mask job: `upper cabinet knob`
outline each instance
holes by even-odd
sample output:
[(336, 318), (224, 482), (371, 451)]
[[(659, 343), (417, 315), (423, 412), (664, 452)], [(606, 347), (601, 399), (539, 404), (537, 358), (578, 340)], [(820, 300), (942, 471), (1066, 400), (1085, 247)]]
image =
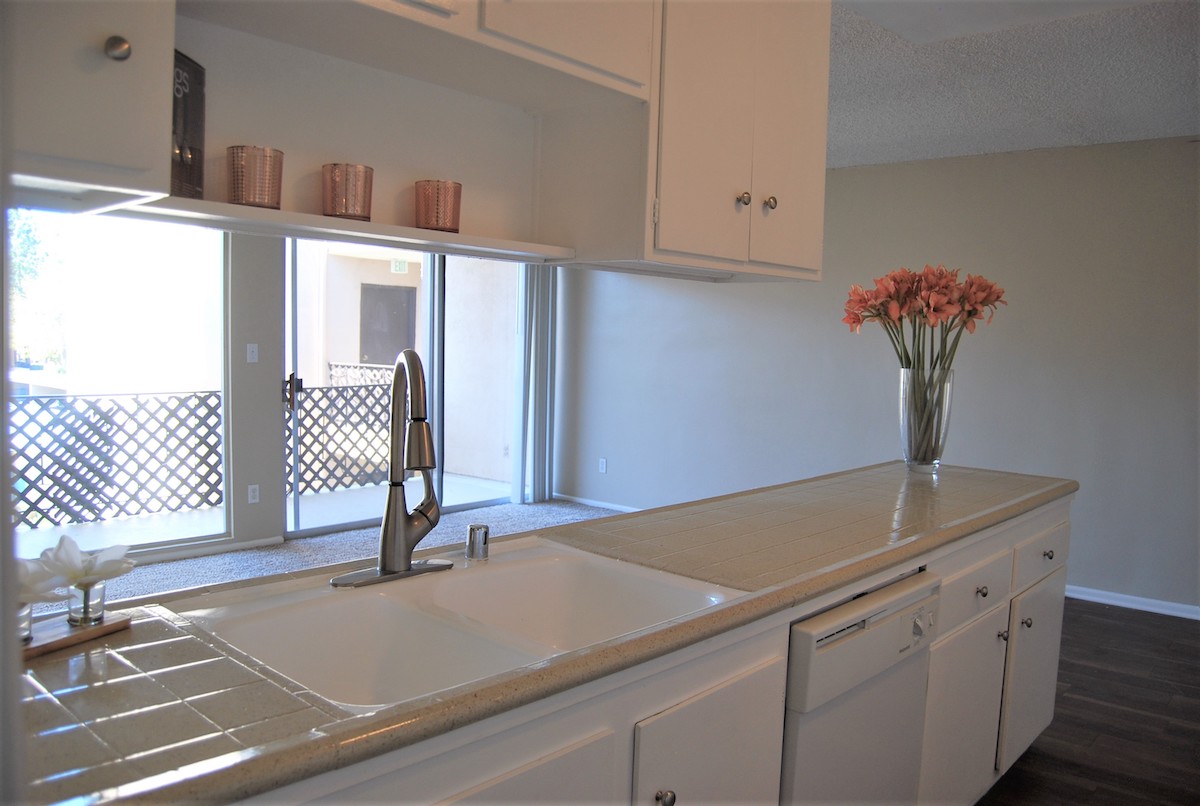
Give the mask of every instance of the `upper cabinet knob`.
[(989, 594), (989, 588), (985, 585), (977, 587), (976, 594), (985, 599)]
[(1043, 556), (1048, 560), (1053, 560), (1055, 555), (1054, 551), (1052, 550), (1047, 550), (1043, 552)]
[(772, 210), (776, 209), (778, 205), (778, 199), (774, 196), (769, 196), (764, 202), (764, 206)]
[(132, 51), (132, 47), (129, 41), (123, 37), (118, 35), (113, 35), (108, 38), (104, 45), (104, 52), (107, 57), (113, 60), (120, 61), (127, 60), (131, 55)]
[(750, 205), (752, 201), (752, 197), (750, 192), (746, 191), (735, 197), (736, 201), (746, 206)]
[(676, 793), (671, 790), (661, 790), (656, 792), (655, 799), (657, 803), (662, 804), (662, 806), (675, 806), (676, 800)]

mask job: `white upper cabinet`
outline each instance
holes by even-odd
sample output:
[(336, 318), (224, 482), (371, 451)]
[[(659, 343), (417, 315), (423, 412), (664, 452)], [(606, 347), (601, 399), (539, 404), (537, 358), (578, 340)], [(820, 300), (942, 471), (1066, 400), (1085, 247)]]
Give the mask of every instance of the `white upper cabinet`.
[(4, 4), (4, 72), (13, 79), (6, 84), (12, 148), (11, 170), (17, 203), (69, 210), (96, 210), (118, 207), (164, 196), (169, 192), (175, 8), (170, 0), (64, 1), (13, 0)]
[[(94, 210), (161, 198), (169, 191), (173, 55), (175, 46), (207, 68), (205, 200), (165, 198), (154, 205), (155, 214), (184, 216), (241, 231), (281, 233), (335, 229), (345, 238), (420, 245), (400, 193), (428, 171), (464, 181), (464, 233), (428, 245), (433, 250), (469, 254), (532, 254), (533, 259), (720, 280), (755, 276), (818, 279), (822, 253), (830, 17), (830, 1), (778, 2), (771, 0), (579, 0), (573, 3), (532, 0), (15, 0), (3, 4), (14, 179), (18, 203), (29, 203), (31, 192), (52, 191), (51, 206)], [(224, 147), (247, 140), (287, 152), (282, 211), (259, 211), (221, 204)], [(313, 213), (313, 173), (325, 160), (362, 162), (374, 166), (377, 215), (369, 226), (334, 225)], [(128, 60), (105, 55), (105, 42), (116, 34), (131, 43)], [(321, 116), (330, 107), (356, 124), (338, 127)], [(495, 121), (519, 117), (528, 122), (520, 134)], [(444, 134), (431, 145), (418, 132), (441, 126)], [(506, 242), (467, 243), (474, 235)], [(231, 74), (252, 55), (255, 64)]]
[(831, 10), (828, 1), (803, 2), (666, 0), (661, 9), (662, 48), (648, 107), (570, 110), (546, 114), (543, 125), (539, 221), (540, 237), (573, 244), (579, 263), (720, 280), (750, 275), (819, 279), (822, 259)]
[(752, 193), (756, 95), (754, 88), (757, 6), (729, 3), (668, 2), (664, 13), (667, 41), (662, 64), (658, 180), (658, 220), (656, 246), (662, 250), (737, 261), (746, 261), (752, 200), (742, 204), (742, 193)]
[(480, 0), (479, 29), (528, 49), (529, 57), (563, 69), (577, 70), (582, 76), (594, 71), (596, 81), (609, 77), (628, 85), (631, 94), (646, 98), (651, 77), (654, 9), (653, 0), (590, 0), (586, 2), (547, 2), (543, 0)]
[(618, 96), (646, 99), (648, 92), (655, 0), (587, 0), (583, 2), (546, 2), (542, 0), (285, 0), (276, 3), (259, 0), (179, 0), (180, 14), (384, 70), (533, 110), (566, 106)]
[(758, 13), (756, 47), (750, 60), (756, 65), (751, 218), (749, 261), (815, 271), (822, 267), (829, 81), (830, 5), (816, 2), (782, 3), (763, 4)]
[(814, 3), (707, 3), (667, 2), (665, 18), (666, 38), (662, 79), (657, 248), (664, 251), (805, 270), (821, 267), (828, 79), (828, 7)]

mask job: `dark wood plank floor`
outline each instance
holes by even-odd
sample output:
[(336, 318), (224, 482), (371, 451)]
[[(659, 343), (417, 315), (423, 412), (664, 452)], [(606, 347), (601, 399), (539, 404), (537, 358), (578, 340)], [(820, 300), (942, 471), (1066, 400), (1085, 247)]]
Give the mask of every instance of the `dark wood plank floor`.
[(1057, 701), (1053, 723), (979, 803), (985, 806), (1044, 804), (1200, 804), (1200, 622), (1070, 599), (1066, 601)]

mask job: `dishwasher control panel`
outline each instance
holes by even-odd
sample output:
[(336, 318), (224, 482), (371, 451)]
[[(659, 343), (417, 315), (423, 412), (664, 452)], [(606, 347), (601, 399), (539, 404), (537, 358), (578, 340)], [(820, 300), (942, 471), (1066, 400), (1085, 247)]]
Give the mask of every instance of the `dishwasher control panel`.
[(790, 638), (787, 708), (803, 712), (813, 710), (927, 647), (936, 638), (940, 583), (940, 576), (922, 571), (793, 625)]
[(901, 640), (899, 649), (901, 653), (917, 647), (923, 643), (929, 641), (934, 632), (935, 624), (935, 614), (936, 606), (929, 606), (923, 603), (909, 613), (911, 630), (906, 634), (902, 629), (901, 634)]

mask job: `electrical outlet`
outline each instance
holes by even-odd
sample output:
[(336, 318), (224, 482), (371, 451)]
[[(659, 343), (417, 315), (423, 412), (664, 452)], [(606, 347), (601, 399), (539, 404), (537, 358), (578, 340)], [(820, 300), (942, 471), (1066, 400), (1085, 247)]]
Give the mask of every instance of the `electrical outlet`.
[(260, 487), (256, 484), (252, 484), (247, 486), (247, 496), (248, 504), (257, 504), (260, 500)]
[(607, 474), (607, 459), (603, 457), (599, 459), (598, 466), (598, 472), (602, 474)]

